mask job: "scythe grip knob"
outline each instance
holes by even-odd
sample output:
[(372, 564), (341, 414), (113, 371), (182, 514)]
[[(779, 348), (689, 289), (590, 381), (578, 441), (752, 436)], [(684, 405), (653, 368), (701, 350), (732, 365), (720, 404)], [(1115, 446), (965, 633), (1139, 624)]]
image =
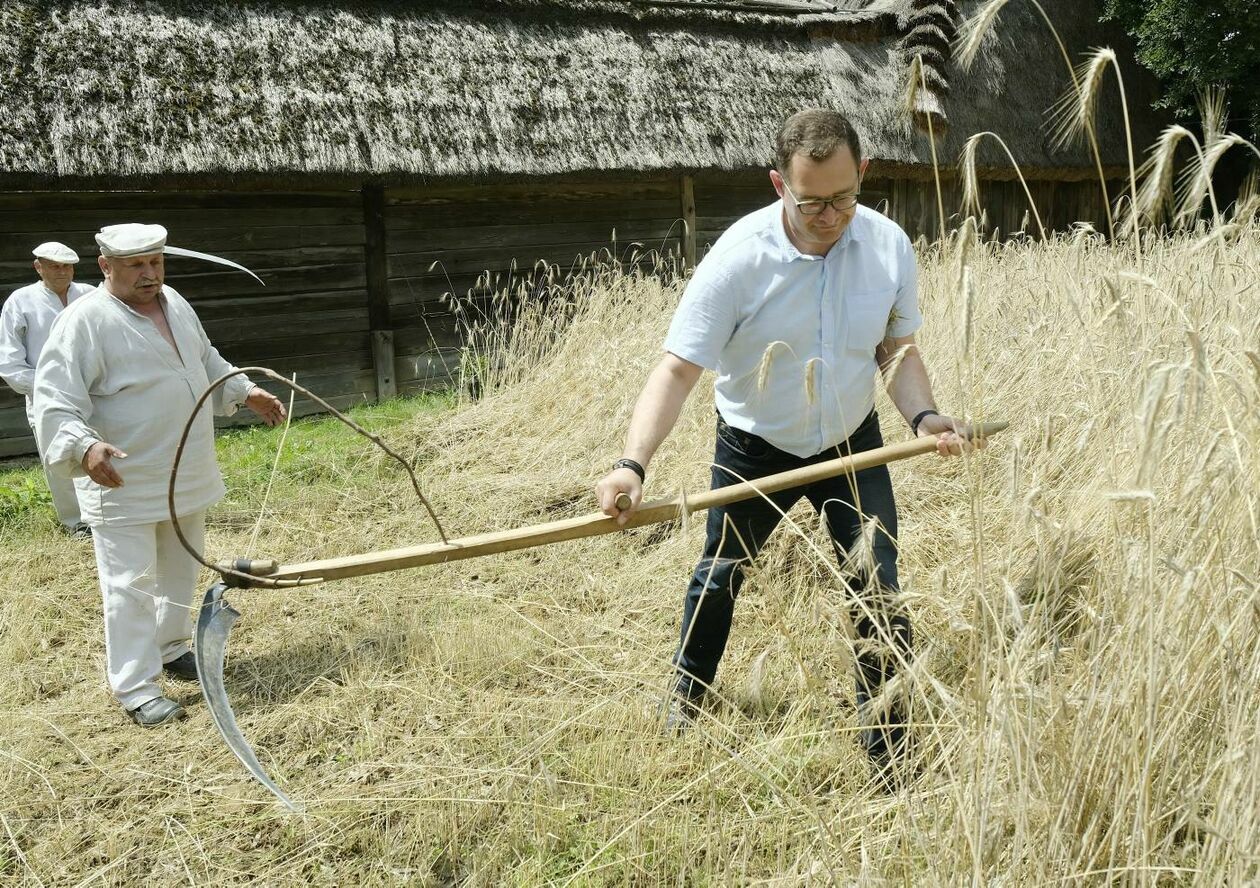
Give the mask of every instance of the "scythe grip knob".
[(222, 572), (227, 571), (234, 571), (256, 577), (265, 577), (275, 573), (279, 568), (278, 562), (273, 559), (259, 559), (237, 558), (236, 559), (222, 560), (216, 562), (215, 567), (223, 576), (225, 584), (233, 588), (241, 588), (249, 585), (246, 581)]
[(255, 576), (267, 576), (276, 572), (279, 564), (273, 559), (253, 559), (239, 558), (234, 561), (232, 566), (237, 571)]

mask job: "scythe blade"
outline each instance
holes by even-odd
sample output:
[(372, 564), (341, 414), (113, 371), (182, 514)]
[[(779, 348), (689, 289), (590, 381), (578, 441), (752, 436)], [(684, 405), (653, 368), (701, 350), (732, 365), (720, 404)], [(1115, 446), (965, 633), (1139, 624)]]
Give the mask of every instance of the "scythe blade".
[(198, 259), (212, 263), (219, 264), (239, 270), (248, 274), (262, 285), (266, 286), (260, 277), (249, 269), (233, 261), (207, 253), (166, 245), (163, 249), (163, 253), (171, 255)]
[(195, 637), (194, 656), (202, 691), (215, 726), (231, 750), (252, 775), (294, 812), (300, 812), (303, 808), (294, 802), (269, 778), (240, 730), (227, 697), (223, 677), (223, 670), (228, 637), (232, 627), (240, 615), (223, 597), (227, 587), (222, 583), (215, 583), (205, 594), (198, 618)]

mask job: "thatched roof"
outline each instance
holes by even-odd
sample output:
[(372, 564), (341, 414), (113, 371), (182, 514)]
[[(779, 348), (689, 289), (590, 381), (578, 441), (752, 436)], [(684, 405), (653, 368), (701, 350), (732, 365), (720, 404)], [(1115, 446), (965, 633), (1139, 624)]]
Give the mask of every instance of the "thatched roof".
[[(971, 74), (954, 66), (949, 43), (960, 16), (974, 11), (975, 3), (944, 0), (505, 0), (327, 3), (164, 0), (160, 2), (17, 2), (0, 6), (0, 175), (9, 186), (49, 184), (79, 177), (110, 182), (226, 176), (403, 181), (421, 178), (481, 178), (758, 167), (767, 164), (774, 132), (788, 112), (822, 104), (846, 111), (863, 135), (865, 152), (891, 169), (930, 163), (929, 144), (902, 111), (908, 61), (922, 54), (930, 86), (918, 109), (951, 130), (940, 156), (951, 163), (968, 134), (986, 128), (1006, 137), (1022, 166), (1062, 175), (1088, 174), (1083, 150), (1054, 151), (1043, 131), (1043, 113), (1069, 83), (1062, 59), (1030, 3), (1010, 3)], [(1098, 11), (1090, 0), (1063, 0), (1054, 13), (1070, 49), (1079, 53), (1114, 38), (1092, 23)], [(1106, 163), (1123, 164), (1123, 137), (1114, 103), (1104, 99), (1101, 136)]]

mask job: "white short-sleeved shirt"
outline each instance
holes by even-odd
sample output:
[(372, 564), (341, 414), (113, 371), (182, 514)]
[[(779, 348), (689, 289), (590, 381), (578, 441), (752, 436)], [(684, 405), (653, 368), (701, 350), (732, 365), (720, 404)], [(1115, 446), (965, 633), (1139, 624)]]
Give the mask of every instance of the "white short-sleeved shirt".
[(663, 349), (716, 373), (716, 405), (728, 424), (761, 437), (780, 449), (805, 458), (846, 440), (873, 408), (877, 367), (875, 349), (886, 336), (909, 336), (923, 323), (917, 300), (917, 265), (910, 240), (898, 225), (875, 211), (861, 205), (840, 239), (824, 257), (801, 254), (790, 241), (784, 228), (780, 201), (741, 218), (724, 233), (696, 269), (672, 320)]

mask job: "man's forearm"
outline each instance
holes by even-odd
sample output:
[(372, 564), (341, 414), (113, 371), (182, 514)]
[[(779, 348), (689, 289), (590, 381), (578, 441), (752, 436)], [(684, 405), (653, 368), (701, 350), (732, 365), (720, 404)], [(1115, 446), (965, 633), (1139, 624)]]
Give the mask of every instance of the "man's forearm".
[(910, 345), (898, 362), (894, 354), (888, 356), (887, 362), (881, 360), (881, 366), (889, 396), (908, 423), (922, 411), (937, 409), (926, 367), (916, 345)]
[(28, 361), (24, 345), (17, 341), (6, 332), (0, 333), (0, 377), (8, 386), (21, 395), (28, 396), (32, 394), (34, 383), (35, 369)]
[(66, 477), (79, 477), (85, 475), (82, 463), (87, 452), (101, 437), (77, 415), (56, 409), (43, 409), (36, 412), (36, 423), (40, 440), (46, 442), (43, 457), (45, 464), (57, 474)]
[[(232, 377), (217, 390), (213, 398), (213, 409), (216, 415), (225, 416), (232, 416), (240, 406), (244, 404), (255, 385), (243, 373)], [(203, 339), (204, 356), (203, 361), (208, 379), (212, 382), (216, 379), (238, 369), (224, 358), (220, 354), (210, 343), (208, 339)]]
[(0, 314), (0, 378), (19, 394), (30, 397), (33, 388), (35, 370), (32, 361), (28, 360), (26, 345), (26, 330), (24, 324), (18, 318), (11, 302), (6, 302)]
[(683, 406), (701, 371), (699, 367), (672, 366), (670, 362), (664, 361), (653, 370), (636, 403), (632, 416), (623, 455), (646, 467), (661, 444), (673, 429)]
[(0, 379), (16, 392), (24, 396), (31, 396), (33, 390), (34, 376), (34, 370), (28, 367), (16, 368), (6, 367), (0, 370)]

